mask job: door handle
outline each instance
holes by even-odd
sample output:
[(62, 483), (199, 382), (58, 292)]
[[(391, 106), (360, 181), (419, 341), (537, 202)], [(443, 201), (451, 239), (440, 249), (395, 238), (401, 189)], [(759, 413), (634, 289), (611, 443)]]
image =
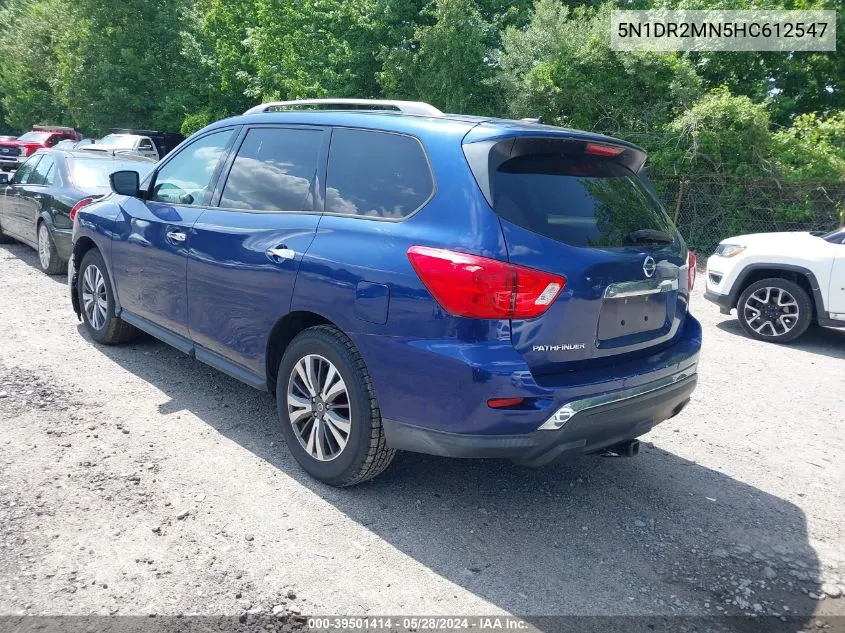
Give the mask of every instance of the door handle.
[(181, 231), (169, 231), (165, 234), (167, 238), (175, 242), (184, 242), (186, 239), (186, 234)]
[(294, 250), (284, 247), (277, 247), (275, 248), (271, 248), (266, 251), (266, 253), (271, 259), (282, 260), (293, 260), (297, 254)]

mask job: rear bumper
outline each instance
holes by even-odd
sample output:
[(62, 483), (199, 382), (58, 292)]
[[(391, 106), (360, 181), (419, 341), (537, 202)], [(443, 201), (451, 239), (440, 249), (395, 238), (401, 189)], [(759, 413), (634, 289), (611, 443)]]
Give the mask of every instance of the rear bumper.
[(387, 419), (383, 421), (387, 445), (397, 449), (450, 457), (477, 458), (507, 458), (532, 467), (542, 466), (567, 456), (594, 452), (643, 435), (659, 423), (677, 415), (686, 406), (697, 383), (697, 373), (680, 373), (670, 381), (656, 381), (651, 390), (647, 384), (635, 390), (622, 390), (601, 395), (601, 400), (590, 398), (571, 402), (557, 410), (570, 409), (559, 429), (541, 430), (521, 435), (470, 435), (456, 434), (413, 426)]

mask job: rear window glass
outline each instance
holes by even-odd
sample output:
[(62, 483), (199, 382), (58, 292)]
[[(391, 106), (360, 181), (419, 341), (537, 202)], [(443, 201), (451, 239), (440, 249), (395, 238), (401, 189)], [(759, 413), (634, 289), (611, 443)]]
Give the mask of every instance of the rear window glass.
[(154, 164), (135, 161), (129, 161), (94, 159), (68, 158), (68, 164), (69, 176), (72, 183), (78, 187), (85, 188), (110, 188), (109, 175), (117, 171), (129, 170), (138, 172), (141, 180), (151, 171)]
[(327, 177), (326, 212), (377, 218), (400, 219), (409, 215), (421, 207), (431, 196), (434, 186), (427, 160), (421, 145), (415, 138), (403, 135), (365, 130), (335, 129), (332, 134)]
[(495, 212), (502, 218), (531, 231), (561, 242), (578, 247), (611, 248), (658, 241), (678, 241), (677, 232), (661, 206), (638, 177), (624, 166), (607, 159), (556, 154), (529, 154), (510, 159), (502, 163), (494, 175), (492, 191)]

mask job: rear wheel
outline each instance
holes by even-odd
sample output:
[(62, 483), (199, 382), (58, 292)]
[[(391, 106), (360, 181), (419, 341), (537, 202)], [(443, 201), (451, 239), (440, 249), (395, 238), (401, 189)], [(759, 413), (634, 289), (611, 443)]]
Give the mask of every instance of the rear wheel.
[(115, 316), (115, 302), (109, 277), (105, 264), (99, 251), (92, 249), (85, 254), (79, 269), (77, 285), (78, 297), (82, 312), (82, 319), (89, 334), (96, 342), (104, 344), (113, 344), (128, 341), (137, 333), (136, 329)]
[(386, 446), (380, 412), (370, 377), (362, 358), (349, 338), (332, 326), (318, 326), (303, 331), (291, 342), (280, 363), (277, 381), (277, 405), (283, 433), (290, 451), (302, 467), (314, 478), (334, 486), (350, 486), (373, 478), (388, 467), (396, 452)]
[(38, 248), (39, 260), (42, 270), (49, 275), (55, 275), (66, 270), (67, 261), (61, 259), (56, 248), (46, 223), (40, 221), (37, 232), (38, 240)]
[(779, 343), (791, 342), (801, 336), (808, 328), (812, 320), (813, 308), (810, 298), (805, 290), (793, 282), (782, 278), (767, 278), (749, 285), (740, 296), (737, 303), (737, 313), (741, 327), (751, 338)]

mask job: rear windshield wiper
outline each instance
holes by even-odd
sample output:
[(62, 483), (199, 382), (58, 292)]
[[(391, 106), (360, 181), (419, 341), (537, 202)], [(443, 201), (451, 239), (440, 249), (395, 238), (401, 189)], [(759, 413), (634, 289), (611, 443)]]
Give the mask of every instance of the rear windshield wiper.
[(645, 242), (658, 243), (674, 243), (675, 240), (673, 236), (663, 231), (651, 229), (642, 229), (629, 233), (628, 239), (635, 243)]

